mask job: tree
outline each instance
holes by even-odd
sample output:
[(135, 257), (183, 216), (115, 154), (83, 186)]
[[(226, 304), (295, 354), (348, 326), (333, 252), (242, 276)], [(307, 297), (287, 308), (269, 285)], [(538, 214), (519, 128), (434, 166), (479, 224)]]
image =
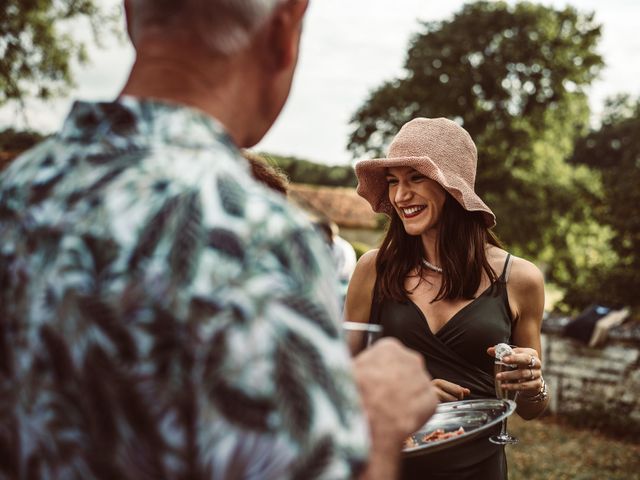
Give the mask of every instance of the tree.
[[(505, 2), (482, 1), (468, 4), (450, 21), (424, 23), (425, 31), (412, 39), (405, 64), (406, 77), (387, 82), (374, 92), (352, 119), (354, 127), (348, 146), (356, 156), (379, 156), (390, 139), (406, 121), (417, 116), (445, 116), (459, 120), (477, 142), (485, 143), (495, 138), (502, 141), (488, 144), (504, 151), (505, 141), (509, 145), (527, 144), (531, 135), (545, 129), (548, 109), (563, 110), (566, 106), (585, 101), (584, 89), (595, 77), (603, 65), (602, 58), (594, 51), (601, 33), (600, 26), (594, 23), (592, 14), (582, 14), (570, 7), (560, 11), (526, 2), (509, 7)], [(563, 115), (569, 133), (584, 126), (586, 120), (580, 107), (573, 107), (571, 114)]]
[[(497, 232), (511, 250), (549, 265), (549, 278), (566, 275), (575, 269), (574, 254), (580, 255), (582, 237), (574, 232), (577, 244), (569, 245), (568, 238), (578, 225), (595, 226), (592, 213), (586, 204), (601, 195), (598, 175), (586, 168), (570, 165), (565, 161), (572, 151), (575, 140), (588, 132), (589, 110), (585, 91), (603, 65), (603, 60), (595, 50), (602, 31), (592, 14), (581, 13), (571, 7), (560, 10), (531, 3), (520, 3), (510, 6), (503, 2), (482, 1), (466, 4), (451, 20), (425, 23), (423, 32), (414, 36), (410, 44), (403, 77), (386, 82), (374, 92), (352, 118), (353, 128), (348, 147), (356, 157), (378, 157), (402, 124), (415, 117), (446, 117), (456, 120), (470, 133), (478, 148), (479, 156), (476, 189), (498, 216)], [(590, 242), (606, 238), (606, 232), (588, 230)]]
[(634, 101), (628, 96), (622, 95), (608, 100), (602, 125), (577, 143), (570, 162), (588, 166), (598, 170), (602, 177), (604, 195), (601, 202), (596, 203), (597, 217), (601, 225), (608, 226), (612, 231), (611, 245), (617, 257), (608, 262), (603, 262), (591, 272), (586, 285), (576, 287), (568, 283), (567, 301), (578, 306), (583, 306), (595, 300), (607, 303), (628, 305), (640, 309), (640, 103), (640, 99)]
[(310, 161), (293, 157), (283, 157), (266, 153), (261, 154), (285, 173), (291, 182), (338, 187), (354, 187), (358, 184), (353, 167), (349, 166), (330, 166), (318, 164)]
[(106, 29), (115, 27), (115, 14), (107, 14), (102, 8), (97, 0), (1, 0), (0, 32), (0, 106), (13, 101), (21, 105), (26, 98), (33, 97), (46, 100), (56, 95), (64, 93), (73, 83), (71, 69), (72, 61), (87, 62), (86, 43), (73, 37), (69, 31), (74, 21), (85, 19), (89, 21), (96, 41), (101, 38)]

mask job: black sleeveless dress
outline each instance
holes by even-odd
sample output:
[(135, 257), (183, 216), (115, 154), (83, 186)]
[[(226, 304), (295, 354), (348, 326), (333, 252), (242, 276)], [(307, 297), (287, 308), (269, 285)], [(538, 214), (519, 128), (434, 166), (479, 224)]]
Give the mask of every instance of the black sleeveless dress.
[[(467, 399), (495, 398), (493, 371), (493, 360), (486, 352), (487, 348), (501, 342), (510, 343), (512, 322), (511, 311), (508, 302), (506, 283), (508, 268), (511, 255), (507, 255), (502, 274), (486, 290), (455, 314), (436, 334), (432, 333), (422, 311), (411, 300), (401, 303), (387, 299), (380, 301), (373, 297), (370, 323), (380, 323), (383, 327), (383, 335), (397, 338), (406, 346), (423, 355), (428, 369), (433, 378), (440, 378), (469, 388), (471, 392)], [(504, 447), (490, 443), (488, 437), (499, 431), (497, 426), (496, 430), (458, 447), (426, 456), (404, 459), (402, 467), (402, 480), (428, 479), (433, 480), (504, 480), (508, 478)]]

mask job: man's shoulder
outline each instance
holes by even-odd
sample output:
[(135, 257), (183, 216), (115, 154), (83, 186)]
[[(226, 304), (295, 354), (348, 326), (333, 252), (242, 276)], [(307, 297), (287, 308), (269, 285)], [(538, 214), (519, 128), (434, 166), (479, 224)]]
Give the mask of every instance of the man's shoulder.
[(219, 209), (221, 214), (219, 219), (229, 226), (235, 225), (240, 220), (251, 226), (252, 232), (256, 234), (261, 227), (266, 227), (259, 232), (263, 235), (276, 236), (285, 234), (290, 231), (299, 229), (312, 230), (311, 225), (306, 216), (302, 211), (292, 204), (281, 194), (270, 189), (254, 179), (251, 175), (245, 159), (238, 154), (225, 152), (217, 155), (214, 151), (211, 155), (211, 163), (216, 163), (215, 171), (202, 173), (210, 176), (209, 180), (198, 185), (207, 208)]
[(56, 141), (52, 138), (47, 138), (27, 150), (22, 152), (10, 161), (6, 166), (4, 170), (0, 171), (0, 186), (9, 183), (13, 185), (22, 183), (33, 177), (39, 168), (52, 166), (60, 152), (52, 147)]

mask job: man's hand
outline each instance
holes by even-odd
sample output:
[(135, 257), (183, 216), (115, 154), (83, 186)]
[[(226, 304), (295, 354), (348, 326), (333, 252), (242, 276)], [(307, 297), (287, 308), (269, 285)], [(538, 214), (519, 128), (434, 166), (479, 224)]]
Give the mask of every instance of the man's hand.
[(403, 346), (399, 341), (389, 338), (384, 338), (357, 356), (354, 361), (354, 373), (364, 408), (369, 420), (371, 434), (372, 448), (370, 460), (363, 478), (372, 479), (392, 479), (397, 475), (400, 452), (404, 439), (424, 424), (434, 412), (438, 402), (437, 396), (421, 356)]

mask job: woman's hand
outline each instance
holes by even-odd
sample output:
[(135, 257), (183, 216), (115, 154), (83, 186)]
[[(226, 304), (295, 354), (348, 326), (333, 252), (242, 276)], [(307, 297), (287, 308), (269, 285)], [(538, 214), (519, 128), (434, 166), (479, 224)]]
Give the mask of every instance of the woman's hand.
[(440, 402), (448, 402), (462, 400), (470, 394), (470, 389), (461, 386), (451, 382), (441, 379), (433, 379), (431, 383)]
[[(502, 362), (517, 367), (517, 369), (500, 373), (496, 376), (496, 379), (502, 381), (502, 388), (506, 390), (521, 392), (518, 394), (527, 397), (532, 397), (538, 394), (542, 387), (542, 365), (537, 351), (533, 348), (515, 347), (512, 354), (502, 358)], [(495, 351), (494, 347), (489, 347), (487, 352), (490, 356), (495, 357)]]

